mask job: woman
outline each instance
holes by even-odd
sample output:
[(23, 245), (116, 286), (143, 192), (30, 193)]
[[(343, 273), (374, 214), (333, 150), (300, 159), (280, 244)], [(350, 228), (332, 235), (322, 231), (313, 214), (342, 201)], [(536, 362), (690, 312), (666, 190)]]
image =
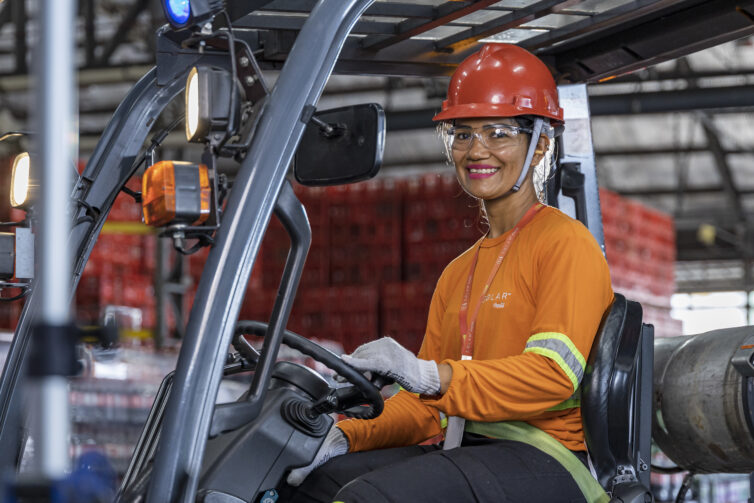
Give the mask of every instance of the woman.
[[(550, 149), (554, 131), (564, 124), (555, 84), (544, 63), (525, 50), (509, 44), (491, 44), (461, 63), (451, 79), (448, 96), (435, 120), (442, 123), (458, 180), (465, 191), (480, 200), (490, 227), (487, 235), (448, 265), (441, 276), (432, 299), (426, 334), (417, 358), (389, 337), (368, 343), (343, 359), (357, 369), (385, 374), (400, 383), (403, 390), (387, 401), (382, 416), (372, 420), (346, 420), (333, 427), (313, 463), (290, 473), (289, 486), (281, 494), (283, 501), (397, 502), (402, 501), (502, 502), (605, 501), (606, 495), (589, 475), (577, 393), (590, 349), (602, 317), (613, 298), (608, 268), (598, 244), (582, 224), (538, 201), (532, 170)], [(416, 445), (443, 432), (448, 422), (444, 445)]]

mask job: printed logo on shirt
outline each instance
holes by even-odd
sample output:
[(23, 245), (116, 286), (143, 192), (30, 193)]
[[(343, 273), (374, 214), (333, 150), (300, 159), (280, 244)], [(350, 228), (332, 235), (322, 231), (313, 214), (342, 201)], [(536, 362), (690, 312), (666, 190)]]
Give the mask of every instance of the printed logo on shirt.
[(482, 302), (484, 303), (489, 302), (493, 302), (493, 308), (500, 309), (505, 308), (506, 302), (504, 302), (512, 296), (512, 292), (500, 292), (496, 293), (490, 293), (485, 296)]

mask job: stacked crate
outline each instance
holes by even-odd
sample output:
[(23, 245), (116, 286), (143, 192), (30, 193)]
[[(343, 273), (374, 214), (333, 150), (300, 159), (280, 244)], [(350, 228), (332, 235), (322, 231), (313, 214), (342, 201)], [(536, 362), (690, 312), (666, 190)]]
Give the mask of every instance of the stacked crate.
[[(155, 266), (157, 238), (148, 227), (138, 225), (142, 220), (141, 206), (131, 197), (123, 193), (117, 196), (104, 227), (91, 253), (80, 280), (76, 295), (78, 322), (97, 324), (106, 306), (125, 306), (141, 309), (141, 326), (131, 327), (138, 330), (155, 328), (155, 298), (153, 284), (153, 277)], [(133, 177), (126, 186), (136, 191), (141, 191), (141, 178)]]
[(474, 243), (484, 232), (480, 220), (481, 213), (477, 202), (463, 192), (452, 174), (441, 175), (429, 174), (408, 181), (404, 198), (404, 208), (405, 216), (403, 221), (404, 243), (404, 281), (435, 281), (448, 263)]
[[(384, 179), (324, 189), (294, 186), (296, 194), (304, 204), (312, 227), (312, 244), (288, 327), (306, 336), (335, 341), (348, 350), (361, 343), (388, 334), (417, 350), (423, 335), (429, 301), (436, 282), (444, 267), (479, 238), (484, 230), (477, 204), (460, 189), (453, 174), (430, 174), (406, 180)], [(655, 324), (657, 336), (680, 333), (679, 323), (669, 317), (670, 296), (674, 291), (673, 265), (676, 253), (672, 218), (603, 189), (601, 193), (607, 254), (615, 290), (642, 303), (646, 321)], [(96, 322), (105, 305), (124, 305), (143, 309), (144, 328), (153, 328), (155, 319), (153, 281), (156, 239), (154, 235), (102, 233), (83, 274), (77, 294), (80, 321)], [(268, 320), (290, 245), (289, 237), (274, 217), (263, 241), (241, 311), (241, 319)], [(108, 221), (140, 222), (142, 208), (123, 193), (116, 200)], [(193, 281), (187, 301), (190, 306), (209, 251), (208, 247), (189, 257), (189, 268)], [(133, 179), (129, 186), (138, 190), (140, 181)]]
[(389, 283), (382, 285), (380, 295), (380, 335), (393, 337), (404, 346), (414, 352), (418, 352), (425, 333), (426, 324), (429, 306), (434, 290), (434, 282), (429, 281), (421, 282), (405, 282)]
[(401, 220), (402, 216), (401, 199), (402, 182), (392, 179), (378, 180), (329, 188), (326, 193), (328, 208), (330, 243), (330, 285), (358, 285), (400, 281), (401, 277)]
[(634, 201), (624, 198), (613, 192), (602, 189), (600, 194), (607, 259), (609, 263), (614, 290), (642, 304), (645, 323), (654, 324), (656, 337), (682, 335), (681, 322), (670, 317), (670, 299), (675, 290), (675, 279), (674, 274), (676, 250), (674, 225), (672, 217)]
[[(327, 223), (327, 200), (324, 196), (324, 189), (320, 188), (306, 189), (302, 186), (296, 186), (296, 195), (306, 208), (312, 232), (312, 242), (307, 257), (305, 270), (301, 280), (301, 285), (307, 287), (316, 287), (328, 283), (329, 273), (329, 258), (328, 254), (329, 238), (329, 227)], [(257, 259), (265, 264), (264, 268), (258, 267), (260, 280), (264, 289), (272, 289), (278, 287), (288, 253), (290, 249), (290, 240), (287, 233), (277, 217), (273, 216), (264, 236), (263, 245)]]

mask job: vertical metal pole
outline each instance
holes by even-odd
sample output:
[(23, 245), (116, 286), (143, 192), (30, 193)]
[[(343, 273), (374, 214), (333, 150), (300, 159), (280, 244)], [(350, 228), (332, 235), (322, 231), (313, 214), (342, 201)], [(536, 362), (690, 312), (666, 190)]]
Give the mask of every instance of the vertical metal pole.
[[(564, 155), (560, 163), (578, 163), (581, 172), (584, 176), (584, 190), (586, 201), (586, 212), (588, 228), (604, 252), (604, 236), (602, 224), (598, 185), (591, 130), (591, 118), (586, 84), (575, 84), (558, 86), (560, 104), (563, 108), (566, 125), (563, 137), (563, 143)], [(558, 198), (558, 207), (567, 214), (576, 218), (576, 212), (574, 201), (561, 193)]]
[[(36, 54), (37, 109), (35, 114), (41, 141), (37, 146), (41, 162), (40, 182), (41, 194), (37, 204), (41, 206), (39, 259), (40, 283), (35, 287), (40, 289), (42, 297), (41, 310), (37, 323), (39, 333), (48, 337), (35, 337), (32, 342), (36, 351), (49, 350), (45, 357), (33, 363), (29, 383), (31, 432), (34, 443), (34, 474), (48, 479), (61, 479), (69, 469), (69, 416), (67, 379), (58, 362), (66, 356), (56, 353), (56, 347), (70, 342), (61, 339), (70, 323), (70, 309), (69, 305), (71, 269), (70, 253), (66, 245), (70, 231), (68, 207), (74, 162), (77, 155), (77, 130), (75, 122), (74, 57), (74, 43), (76, 3), (72, 0), (41, 1), (39, 6), (41, 31)], [(55, 342), (48, 349), (39, 347), (46, 339)]]

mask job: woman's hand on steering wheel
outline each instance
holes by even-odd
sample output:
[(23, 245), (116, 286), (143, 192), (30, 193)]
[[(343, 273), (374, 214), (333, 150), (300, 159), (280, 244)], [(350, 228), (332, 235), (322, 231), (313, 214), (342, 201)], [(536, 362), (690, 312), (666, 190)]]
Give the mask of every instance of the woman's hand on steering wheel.
[(342, 355), (343, 361), (358, 370), (384, 376), (399, 383), (406, 390), (410, 392), (428, 395), (434, 395), (439, 393), (441, 384), (438, 366), (434, 361), (420, 359), (389, 336), (359, 346), (351, 355)]

